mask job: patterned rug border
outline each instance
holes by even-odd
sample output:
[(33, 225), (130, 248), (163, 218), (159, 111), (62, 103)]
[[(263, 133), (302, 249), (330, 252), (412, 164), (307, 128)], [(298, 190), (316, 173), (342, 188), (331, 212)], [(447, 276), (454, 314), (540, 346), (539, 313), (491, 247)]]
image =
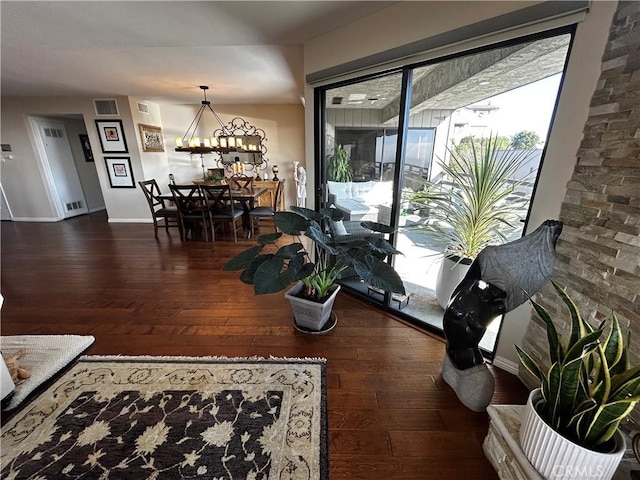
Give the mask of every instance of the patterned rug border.
[[(308, 364), (319, 365), (321, 372), (321, 398), (320, 407), (321, 411), (320, 432), (320, 463), (319, 467), (320, 480), (327, 480), (329, 476), (328, 422), (327, 369), (327, 359), (322, 357), (279, 357), (271, 356), (267, 357), (259, 356), (238, 357), (216, 356), (181, 356), (127, 355), (82, 355), (69, 365), (69, 369), (80, 363), (133, 363), (137, 362), (158, 363), (199, 363), (203, 364), (212, 363), (250, 363), (254, 362), (272, 364)], [(51, 385), (39, 393), (45, 393), (66, 374), (62, 374), (53, 378)], [(24, 410), (28, 410), (30, 401), (26, 403)], [(31, 401), (36, 402), (39, 394)]]
[(324, 357), (277, 357), (273, 356), (267, 357), (258, 356), (240, 357), (212, 356), (164, 356), (142, 355), (138, 356), (118, 355), (85, 355), (78, 358), (78, 361), (124, 361), (171, 362), (184, 362), (188, 361), (199, 362), (234, 362), (243, 363), (257, 361), (271, 363), (318, 363), (326, 365), (327, 361)]

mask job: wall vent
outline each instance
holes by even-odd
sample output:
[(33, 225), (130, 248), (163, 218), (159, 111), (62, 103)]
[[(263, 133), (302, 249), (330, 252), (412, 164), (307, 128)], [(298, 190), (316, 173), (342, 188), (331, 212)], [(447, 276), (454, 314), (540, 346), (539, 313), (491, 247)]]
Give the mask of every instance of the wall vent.
[(118, 115), (119, 113), (117, 103), (115, 99), (94, 99), (93, 101), (96, 115)]
[(63, 132), (61, 129), (49, 128), (44, 128), (44, 133), (46, 137), (55, 138), (62, 138), (64, 137)]
[(149, 105), (145, 103), (137, 102), (137, 107), (139, 112), (145, 114), (150, 114), (150, 112)]
[(332, 97), (331, 105), (341, 105), (343, 100), (343, 97), (335, 96), (337, 97)]
[(70, 211), (83, 208), (82, 205), (82, 201), (78, 200), (79, 201), (75, 201), (66, 203), (67, 212), (68, 211)]

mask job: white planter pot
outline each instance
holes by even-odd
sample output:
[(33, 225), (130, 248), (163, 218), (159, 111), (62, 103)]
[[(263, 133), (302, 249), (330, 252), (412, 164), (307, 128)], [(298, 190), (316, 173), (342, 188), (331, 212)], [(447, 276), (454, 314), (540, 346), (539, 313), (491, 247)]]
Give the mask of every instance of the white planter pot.
[(464, 259), (459, 263), (459, 257), (444, 256), (440, 267), (436, 283), (436, 297), (441, 307), (445, 309), (450, 299), (452, 293), (465, 276), (469, 269), (472, 261), (469, 259)]
[(294, 315), (295, 320), (298, 325), (309, 330), (318, 331), (322, 329), (329, 319), (335, 299), (341, 287), (337, 285), (333, 292), (324, 303), (319, 303), (294, 296), (303, 288), (303, 283), (299, 282), (285, 293), (285, 297), (290, 302)]
[(520, 431), (520, 444), (527, 458), (543, 477), (549, 480), (611, 480), (625, 452), (625, 439), (618, 430), (614, 436), (616, 444), (615, 452), (609, 453), (604, 453), (593, 451), (576, 444), (557, 433), (540, 417), (534, 407), (542, 398), (540, 390), (536, 389), (531, 392), (528, 399)]

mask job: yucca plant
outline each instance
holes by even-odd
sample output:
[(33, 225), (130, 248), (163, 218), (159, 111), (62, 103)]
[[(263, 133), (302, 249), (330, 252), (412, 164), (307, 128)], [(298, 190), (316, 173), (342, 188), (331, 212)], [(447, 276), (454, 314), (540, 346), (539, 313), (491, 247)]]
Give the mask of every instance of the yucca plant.
[(551, 283), (570, 312), (571, 326), (568, 342), (565, 344), (558, 334), (550, 315), (546, 309), (532, 300), (533, 307), (545, 324), (549, 346), (550, 366), (546, 371), (537, 364), (531, 356), (516, 345), (516, 350), (524, 367), (540, 381), (543, 400), (537, 411), (549, 426), (562, 436), (586, 448), (594, 450), (605, 450), (607, 444), (624, 418), (629, 415), (640, 399), (640, 367), (629, 368), (627, 350), (617, 317), (613, 314), (608, 334), (604, 334), (606, 319), (596, 329), (582, 318), (574, 302), (556, 282)]
[(518, 210), (526, 206), (527, 199), (506, 199), (524, 182), (515, 178), (516, 173), (528, 160), (532, 152), (509, 148), (503, 151), (500, 139), (497, 134), (472, 143), (469, 148), (459, 148), (453, 147), (449, 149), (450, 159), (448, 163), (440, 162), (444, 181), (432, 185), (429, 190), (433, 198), (424, 228), (447, 247), (444, 253), (473, 260), (488, 244), (506, 242), (506, 234), (519, 221)]

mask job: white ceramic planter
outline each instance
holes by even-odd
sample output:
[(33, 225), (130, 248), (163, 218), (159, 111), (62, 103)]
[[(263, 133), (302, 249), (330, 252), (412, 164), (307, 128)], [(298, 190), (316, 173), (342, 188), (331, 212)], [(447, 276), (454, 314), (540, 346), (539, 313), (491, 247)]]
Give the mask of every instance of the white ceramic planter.
[(436, 283), (436, 297), (441, 307), (445, 309), (450, 299), (452, 293), (465, 276), (469, 269), (472, 261), (468, 259), (463, 259), (463, 262), (459, 262), (459, 257), (453, 257), (445, 256), (440, 266)]
[(303, 288), (303, 283), (300, 281), (285, 293), (285, 297), (290, 302), (294, 315), (296, 323), (300, 326), (309, 330), (318, 331), (322, 329), (329, 319), (335, 299), (341, 287), (337, 285), (333, 292), (324, 303), (319, 303), (294, 296)]
[(520, 443), (525, 455), (542, 476), (549, 480), (611, 480), (625, 452), (625, 439), (618, 430), (615, 435), (616, 449), (611, 453), (604, 453), (593, 451), (578, 445), (563, 437), (553, 430), (538, 414), (534, 407), (542, 398), (540, 390), (536, 389), (530, 393), (520, 431)]

